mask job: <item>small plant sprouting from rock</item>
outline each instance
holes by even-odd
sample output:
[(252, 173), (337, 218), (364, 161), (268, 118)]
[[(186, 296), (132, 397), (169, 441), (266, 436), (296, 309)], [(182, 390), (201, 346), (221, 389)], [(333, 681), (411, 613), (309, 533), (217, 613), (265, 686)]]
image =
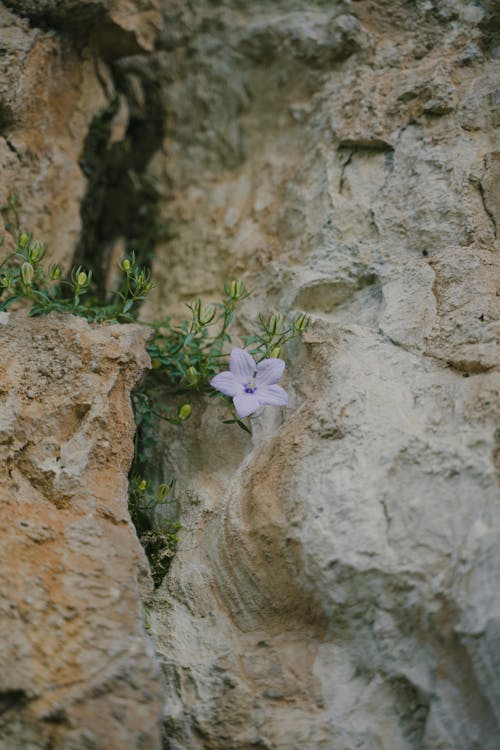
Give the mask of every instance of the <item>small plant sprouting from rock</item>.
[(172, 558), (175, 554), (178, 541), (178, 533), (182, 526), (179, 522), (165, 519), (159, 527), (153, 527), (151, 521), (151, 512), (160, 506), (170, 504), (177, 505), (178, 501), (174, 494), (174, 483), (169, 484), (163, 483), (154, 488), (153, 484), (139, 475), (132, 475), (129, 480), (129, 510), (139, 538), (144, 548), (150, 564), (153, 580), (156, 587), (160, 584), (168, 570)]
[[(234, 280), (224, 285), (224, 293), (220, 302), (205, 304), (199, 299), (188, 305), (189, 317), (177, 324), (169, 318), (148, 324), (137, 321), (138, 307), (153, 286), (148, 269), (140, 267), (133, 252), (120, 260), (121, 283), (109, 302), (103, 303), (92, 292), (92, 271), (75, 266), (67, 279), (63, 278), (60, 265), (47, 265), (45, 245), (20, 228), (17, 200), (12, 195), (2, 211), (8, 210), (15, 221), (7, 226), (15, 240), (15, 248), (0, 264), (0, 313), (15, 303), (28, 302), (30, 317), (54, 312), (78, 315), (93, 323), (122, 323), (138, 322), (153, 329), (153, 335), (148, 345), (153, 369), (132, 395), (136, 425), (133, 461), (129, 478), (129, 508), (131, 516), (150, 562), (155, 586), (161, 582), (175, 553), (180, 525), (175, 515), (178, 505), (173, 482), (155, 485), (149, 478), (156, 422), (158, 418), (178, 427), (191, 418), (194, 392), (204, 393), (223, 399), (232, 414), (224, 423), (237, 425), (247, 432), (251, 432), (251, 414), (266, 404), (286, 404), (286, 392), (276, 384), (286, 364), (279, 357), (283, 346), (291, 339), (302, 334), (309, 325), (309, 318), (302, 314), (287, 323), (284, 315), (259, 316), (256, 332), (243, 338), (243, 349), (237, 347), (228, 353), (231, 343), (230, 329), (239, 303), (250, 295), (242, 280)], [(155, 508), (172, 504), (174, 518), (155, 522), (153, 518)], [(252, 402), (249, 409), (239, 403), (241, 396)]]
[[(205, 305), (198, 299), (187, 306), (191, 314), (189, 318), (174, 326), (170, 319), (148, 324), (156, 330), (148, 348), (152, 360), (153, 374), (135, 394), (137, 414), (150, 414), (174, 423), (178, 422), (182, 415), (156, 407), (155, 387), (159, 382), (168, 383), (172, 393), (188, 395), (190, 391), (209, 391), (211, 395), (223, 398), (233, 416), (224, 422), (228, 424), (234, 423), (250, 433), (250, 423), (245, 423), (236, 408), (230, 395), (216, 386), (213, 378), (218, 378), (230, 359), (227, 349), (232, 343), (230, 329), (238, 304), (250, 295), (242, 280), (234, 280), (224, 285), (224, 295), (221, 301), (213, 304)], [(269, 318), (259, 315), (256, 333), (243, 337), (246, 357), (254, 358), (259, 368), (263, 360), (278, 358), (283, 346), (293, 338), (302, 334), (309, 326), (309, 317), (303, 314), (297, 316), (288, 324), (284, 315), (272, 313)]]
[(120, 262), (120, 266), (123, 276), (120, 288), (114, 295), (110, 304), (102, 304), (89, 294), (92, 277), (92, 271), (76, 267), (72, 269), (69, 279), (63, 279), (61, 268), (57, 263), (49, 266), (45, 263), (46, 249), (43, 243), (34, 241), (31, 233), (19, 232), (16, 239), (16, 249), (0, 263), (0, 311), (6, 311), (13, 303), (23, 299), (31, 303), (29, 314), (33, 316), (47, 314), (51, 312), (68, 313), (86, 318), (89, 322), (132, 322), (135, 318), (133, 308), (143, 300), (152, 287), (149, 271), (137, 265), (134, 253)]

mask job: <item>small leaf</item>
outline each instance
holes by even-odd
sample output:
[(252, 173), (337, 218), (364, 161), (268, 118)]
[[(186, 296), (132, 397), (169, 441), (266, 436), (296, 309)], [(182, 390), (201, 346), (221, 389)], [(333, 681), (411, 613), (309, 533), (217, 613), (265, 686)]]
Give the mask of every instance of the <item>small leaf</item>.
[(0, 311), (2, 311), (6, 310), (9, 305), (13, 302), (21, 297), (23, 295), (14, 295), (6, 300), (2, 303), (0, 305)]

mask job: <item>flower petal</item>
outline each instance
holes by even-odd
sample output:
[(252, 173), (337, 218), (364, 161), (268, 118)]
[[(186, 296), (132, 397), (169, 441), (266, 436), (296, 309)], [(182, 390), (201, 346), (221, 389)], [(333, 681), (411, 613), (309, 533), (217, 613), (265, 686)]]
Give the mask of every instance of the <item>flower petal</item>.
[(256, 386), (264, 386), (274, 384), (278, 382), (282, 375), (285, 368), (285, 363), (282, 359), (276, 358), (270, 358), (262, 361), (257, 364)]
[(255, 394), (258, 398), (260, 405), (288, 405), (288, 396), (284, 389), (277, 385), (272, 385), (259, 387)]
[(242, 392), (242, 386), (236, 379), (232, 372), (225, 371), (218, 374), (211, 379), (210, 385), (225, 395), (233, 397)]
[(248, 394), (243, 392), (234, 397), (233, 402), (239, 417), (243, 418), (248, 416), (259, 409), (261, 405), (256, 392), (252, 394)]
[(256, 369), (256, 365), (254, 360), (249, 353), (240, 348), (235, 348), (231, 351), (230, 358), (230, 370), (238, 382), (242, 384), (245, 384), (253, 380)]

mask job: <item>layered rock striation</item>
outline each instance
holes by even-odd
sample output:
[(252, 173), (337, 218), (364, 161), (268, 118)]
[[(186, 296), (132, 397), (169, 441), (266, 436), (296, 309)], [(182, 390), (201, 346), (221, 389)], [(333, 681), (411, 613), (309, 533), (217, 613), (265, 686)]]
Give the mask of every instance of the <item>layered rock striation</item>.
[(243, 312), (244, 330), (259, 311), (309, 312), (314, 322), (303, 343), (286, 352), (291, 408), (255, 419), (253, 439), (218, 421), (225, 415), (212, 406), (180, 436), (165, 430), (164, 471), (176, 472), (184, 492), (181, 543), (169, 575), (157, 593), (153, 628), (168, 679), (167, 733), (171, 750), (265, 750), (496, 750), (500, 732), (498, 642), (500, 630), (500, 601), (496, 585), (500, 563), (498, 403), (498, 250), (499, 66), (494, 3), (381, 2), (169, 4), (162, 51), (168, 152), (152, 164), (159, 181), (168, 186), (162, 210), (174, 237), (158, 250), (155, 273), (160, 282), (147, 314), (159, 314), (198, 293), (213, 299), (225, 278), (245, 274), (256, 293)]

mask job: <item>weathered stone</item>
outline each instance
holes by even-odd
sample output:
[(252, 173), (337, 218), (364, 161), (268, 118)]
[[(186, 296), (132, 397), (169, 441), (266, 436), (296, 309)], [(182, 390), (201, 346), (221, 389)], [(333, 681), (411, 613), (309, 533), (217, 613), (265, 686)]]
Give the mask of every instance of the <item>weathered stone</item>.
[[(245, 274), (255, 292), (242, 313), (245, 333), (258, 310), (308, 311), (315, 320), (304, 342), (287, 351), (290, 408), (256, 418), (252, 440), (232, 426), (219, 425), (225, 410), (210, 405), (181, 432), (163, 427), (163, 474), (176, 474), (182, 502), (182, 541), (167, 579), (156, 593), (152, 626), (167, 676), (166, 730), (169, 749), (366, 750), (496, 750), (500, 733), (498, 647), (499, 620), (500, 508), (498, 501), (498, 260), (498, 61), (494, 59), (491, 4), (450, 2), (258, 3), (169, 3), (160, 59), (167, 120), (165, 150), (150, 166), (164, 196), (162, 211), (172, 236), (159, 250), (153, 271), (159, 282), (144, 316), (160, 317), (196, 295), (215, 297), (224, 279)], [(343, 48), (337, 32), (348, 20), (349, 44)]]
[[(287, 351), (289, 410), (268, 410), (253, 422), (253, 438), (221, 422), (226, 412), (211, 401), (182, 428), (159, 427), (154, 470), (161, 479), (176, 475), (182, 510), (181, 544), (167, 579), (155, 594), (151, 624), (166, 675), (165, 746), (172, 750), (497, 750), (500, 723), (498, 578), (500, 551), (498, 392), (499, 102), (499, 12), (496, 0), (337, 0), (163, 2), (158, 46), (148, 59), (134, 53), (151, 48), (158, 18), (155, 5), (108, 0), (9, 2), (24, 19), (3, 9), (0, 91), (0, 200), (17, 187), (22, 199), (24, 224), (42, 236), (68, 265), (76, 243), (103, 249), (103, 267), (120, 257), (129, 237), (151, 230), (152, 215), (134, 193), (139, 167), (147, 172), (144, 192), (161, 201), (158, 225), (167, 227), (153, 268), (157, 286), (143, 316), (160, 318), (196, 296), (214, 297), (225, 279), (245, 274), (255, 292), (242, 311), (244, 333), (259, 310), (309, 311), (314, 321), (304, 341)], [(8, 538), (32, 551), (62, 544), (57, 518), (68, 518), (84, 503), (93, 513), (69, 523), (64, 543), (74, 549), (63, 592), (77, 612), (83, 588), (98, 601), (110, 599), (99, 583), (114, 575), (129, 591), (131, 550), (111, 564), (108, 551), (122, 547), (126, 511), (113, 510), (117, 525), (99, 516), (103, 486), (120, 463), (123, 507), (125, 456), (110, 457), (104, 475), (79, 488), (81, 472), (107, 461), (109, 446), (97, 442), (89, 457), (71, 433), (96, 414), (77, 384), (68, 394), (67, 362), (55, 355), (0, 410), (0, 433), (18, 484), (28, 498), (36, 485), (44, 517), (26, 503), (28, 528), (6, 513)], [(23, 602), (17, 628), (8, 628), (8, 687), (1, 698), (18, 747), (38, 750), (40, 727), (74, 750), (90, 746), (76, 727), (94, 725), (95, 705), (114, 714), (96, 745), (124, 747), (136, 740), (136, 726), (151, 726), (158, 704), (156, 671), (148, 684), (145, 665), (132, 694), (129, 665), (117, 656), (119, 675), (94, 687), (92, 667), (124, 644), (121, 630), (113, 641), (102, 608), (91, 611), (104, 649), (87, 642), (88, 628), (57, 598), (57, 610), (48, 616), (53, 559), (43, 560), (33, 601)], [(39, 440), (15, 436), (45, 388), (63, 392), (63, 404), (38, 428)], [(83, 682), (60, 687), (69, 704), (50, 704), (49, 672), (74, 662)], [(112, 172), (115, 210), (107, 213), (105, 159), (116, 167), (115, 145), (123, 142), (131, 160)], [(24, 550), (8, 595), (16, 605), (34, 563)], [(94, 416), (90, 432), (107, 441), (113, 420)], [(86, 392), (107, 373), (88, 356)], [(115, 709), (133, 694), (140, 697), (126, 724)], [(53, 664), (29, 652), (30, 644), (52, 644)], [(85, 670), (73, 652), (75, 638), (90, 656)], [(66, 637), (56, 641), (51, 617), (64, 619)], [(14, 374), (18, 363), (2, 351), (2, 366)], [(40, 625), (32, 635), (26, 633), (25, 613)], [(84, 525), (94, 518), (102, 524), (90, 538)], [(145, 210), (135, 235), (124, 231)], [(156, 697), (144, 714), (147, 685)], [(88, 136), (91, 121), (98, 146), (92, 151)], [(87, 235), (80, 237), (82, 196)], [(140, 665), (150, 664), (141, 638)], [(139, 633), (136, 596), (132, 632)], [(59, 427), (68, 435), (58, 451)]]
[(145, 329), (131, 326), (91, 326), (81, 319), (53, 315), (39, 320), (3, 312), (0, 322), (0, 485), (2, 520), (0, 539), (0, 749), (5, 750), (102, 750), (148, 750), (160, 747), (161, 681), (151, 642), (144, 629), (141, 599), (152, 587), (147, 563), (127, 511), (127, 472), (132, 458), (134, 425), (129, 392), (149, 362), (145, 350)]
[(104, 48), (105, 55), (109, 57), (126, 54), (133, 54), (144, 50), (151, 51), (154, 47), (154, 43), (161, 26), (161, 17), (157, 0), (89, 0), (66, 0), (62, 3), (51, 0), (5, 0), (5, 4), (17, 13), (28, 18), (36, 24), (49, 25), (68, 33), (81, 35), (85, 33), (85, 41)]
[[(12, 11), (0, 2), (0, 206), (5, 207), (9, 195), (16, 194), (20, 200), (19, 215), (22, 226), (48, 245), (53, 262), (60, 262), (66, 269), (70, 265), (80, 238), (82, 227), (82, 205), (88, 189), (88, 155), (85, 151), (91, 125), (104, 116), (99, 135), (102, 142), (104, 127), (110, 127), (110, 144), (124, 138), (124, 106), (116, 108), (116, 124), (109, 114), (119, 96), (109, 61), (153, 48), (160, 18), (156, 2), (109, 1), (77, 2), (11, 2)], [(4, 241), (1, 253), (13, 247), (9, 235), (4, 232), (5, 225), (14, 221), (13, 213), (4, 211), (0, 213), (0, 235)], [(101, 151), (98, 156), (102, 163), (105, 144), (99, 143)]]

